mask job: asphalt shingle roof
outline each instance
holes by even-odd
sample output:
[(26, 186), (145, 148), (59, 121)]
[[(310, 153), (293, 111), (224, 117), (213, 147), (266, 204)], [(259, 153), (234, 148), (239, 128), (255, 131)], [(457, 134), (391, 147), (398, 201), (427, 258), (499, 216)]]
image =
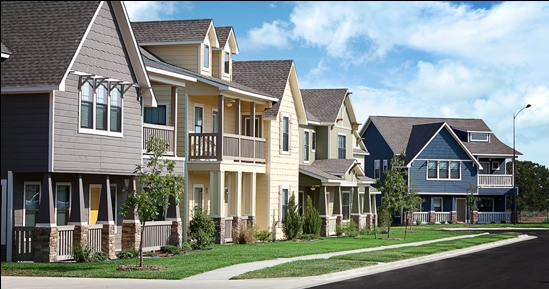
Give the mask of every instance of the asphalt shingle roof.
[[(266, 60), (262, 61), (233, 61), (233, 81), (255, 89), (261, 91), (281, 100), (285, 91), (286, 85), (289, 80), (291, 69), (293, 65), (293, 60)], [(280, 102), (281, 101), (274, 103), (272, 107), (265, 110), (263, 115), (267, 118), (274, 118), (278, 113)]]
[[(393, 151), (396, 154), (407, 150), (407, 159), (413, 157), (413, 154), (418, 152), (441, 126), (443, 123), (447, 123), (451, 128), (457, 130), (483, 132), (492, 132), (482, 119), (446, 118), (403, 117), (383, 116), (370, 116), (370, 120), (378, 129)], [(503, 143), (492, 133), (490, 139), (490, 143), (480, 143), (462, 142), (472, 154), (492, 154), (513, 155), (513, 149)]]
[(200, 42), (204, 41), (209, 28), (213, 21), (212, 19), (197, 19), (193, 20), (174, 20), (168, 21), (164, 20), (160, 21), (133, 22), (131, 23), (136, 39), (138, 43), (159, 43), (182, 42)]
[(217, 36), (219, 42), (220, 48), (223, 48), (228, 40), (230, 32), (232, 29), (232, 27), (230, 26), (225, 26), (221, 27), (215, 27), (215, 29)]
[(8, 46), (3, 43), (5, 42), (1, 42), (1, 53), (10, 54), (14, 53), (13, 52)]
[(332, 89), (301, 89), (301, 93), (308, 121), (325, 122), (335, 123), (340, 109), (346, 97), (348, 90), (344, 88), (336, 88)]
[[(322, 178), (330, 180), (344, 180), (345, 175), (355, 164), (358, 165), (357, 161), (354, 159), (320, 159), (315, 161), (309, 165), (299, 165), (300, 171), (301, 171), (310, 173)], [(374, 180), (370, 178), (363, 176), (358, 176), (358, 179), (364, 181), (369, 181), (374, 182)]]
[(73, 58), (92, 18), (96, 11), (100, 1), (1, 1), (1, 41), (13, 51), (12, 56), (1, 63), (1, 86), (13, 88), (22, 87), (53, 87), (59, 85)]

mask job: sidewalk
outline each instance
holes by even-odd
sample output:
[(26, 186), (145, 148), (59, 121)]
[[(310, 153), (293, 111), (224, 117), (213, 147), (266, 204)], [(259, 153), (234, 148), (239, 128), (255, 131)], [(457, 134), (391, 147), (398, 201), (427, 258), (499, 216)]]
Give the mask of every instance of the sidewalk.
[(141, 289), (162, 288), (169, 289), (173, 288), (228, 289), (253, 289), (257, 288), (276, 289), (290, 289), (305, 288), (357, 277), (393, 270), (453, 257), (535, 238), (534, 236), (523, 235), (519, 237), (471, 247), (416, 258), (381, 264), (346, 271), (327, 274), (319, 276), (292, 278), (259, 279), (239, 280), (228, 280), (232, 277), (255, 270), (297, 260), (323, 259), (339, 255), (395, 248), (407, 246), (414, 246), (481, 235), (482, 234), (460, 236), (420, 242), (354, 250), (289, 258), (285, 258), (234, 265), (193, 276), (180, 280), (119, 279), (109, 278), (73, 278), (51, 277), (20, 277), (2, 276), (1, 285), (2, 289), (35, 288), (72, 288), (76, 289), (85, 288), (116, 288)]

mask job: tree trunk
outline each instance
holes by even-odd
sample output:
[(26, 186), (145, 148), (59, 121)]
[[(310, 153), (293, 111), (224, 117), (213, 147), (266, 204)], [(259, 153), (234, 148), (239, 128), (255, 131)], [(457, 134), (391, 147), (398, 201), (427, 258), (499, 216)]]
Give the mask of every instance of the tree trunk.
[(141, 225), (140, 239), (139, 250), (140, 262), (139, 267), (143, 267), (143, 246), (144, 240), (143, 236), (144, 236), (145, 223), (144, 221)]

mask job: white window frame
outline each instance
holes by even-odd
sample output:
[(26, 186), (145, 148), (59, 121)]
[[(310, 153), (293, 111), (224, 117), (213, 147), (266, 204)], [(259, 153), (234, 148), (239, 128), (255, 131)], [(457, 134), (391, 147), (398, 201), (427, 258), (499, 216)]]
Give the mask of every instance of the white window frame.
[[(289, 202), (289, 198), (291, 197), (290, 192), (289, 186), (281, 186), (280, 197), (280, 203), (279, 212), (280, 212), (279, 216), (280, 220), (278, 226), (280, 227), (282, 226), (282, 222), (285, 215), (285, 209), (284, 211), (285, 206), (287, 209)], [(286, 202), (284, 205), (284, 198), (285, 190), (287, 195)]]
[(310, 134), (309, 130), (304, 130), (303, 133), (303, 145), (304, 151), (303, 149), (304, 154), (303, 159), (304, 163), (309, 163), (310, 155), (310, 146), (309, 148), (310, 137), (309, 139)]
[(205, 209), (205, 196), (204, 185), (202, 184), (193, 184), (193, 210), (196, 205), (197, 207), (197, 194), (196, 189), (199, 188), (201, 189), (202, 199), (202, 204), (198, 204), (201, 208)]
[(337, 140), (337, 157), (339, 160), (340, 149), (341, 149), (339, 145), (340, 145), (340, 137), (343, 137), (345, 143), (343, 148), (345, 153), (345, 157), (342, 159), (346, 159), (347, 155), (347, 136), (346, 134), (338, 133)]
[[(285, 114), (281, 116), (281, 120), (280, 125), (281, 126), (280, 130), (280, 134), (281, 152), (284, 154), (289, 154), (291, 150), (291, 131), (292, 133), (291, 126), (291, 119), (290, 115), (286, 114)], [(287, 136), (287, 147), (285, 150), (284, 147), (284, 120), (287, 119), (287, 129), (288, 127)]]
[(40, 208), (40, 202), (42, 187), (42, 183), (38, 181), (26, 181), (24, 182), (23, 191), (23, 210), (22, 214), (23, 218), (22, 222), (23, 226), (26, 226), (26, 186), (29, 185), (37, 185), (39, 186), (38, 199), (38, 204), (39, 204), (38, 208), (35, 213), (35, 220)]
[(388, 168), (388, 161), (387, 159), (383, 159), (383, 169), (381, 171), (383, 172), (387, 170)]
[[(205, 120), (204, 109), (204, 105), (199, 103), (194, 103), (193, 110), (193, 131), (196, 133), (204, 133), (204, 124)], [(201, 130), (200, 132), (197, 132), (196, 128), (198, 127), (197, 123), (197, 119), (196, 110), (197, 107), (202, 109), (202, 118), (200, 126)]]
[(492, 170), (496, 170), (494, 171), (500, 170), (501, 163), (498, 161), (492, 161)]
[(58, 209), (58, 187), (61, 186), (67, 186), (69, 187), (68, 196), (68, 207), (66, 211), (67, 211), (67, 225), (69, 221), (68, 219), (70, 216), (70, 212), (72, 205), (72, 184), (69, 182), (56, 182), (55, 191), (55, 205), (54, 207), (55, 221), (58, 226), (60, 226), (61, 225), (57, 224), (58, 221), (57, 217)]
[[(79, 86), (79, 90), (78, 94), (79, 98), (78, 117), (78, 133), (87, 134), (91, 134), (108, 136), (115, 137), (123, 137), (124, 127), (124, 116), (123, 118), (124, 110), (124, 95), (123, 88), (120, 84), (116, 84), (116, 87), (111, 87), (111, 83), (106, 80), (105, 81), (107, 88), (107, 103), (106, 114), (107, 130), (100, 130), (96, 129), (96, 120), (97, 98), (97, 83), (99, 80), (93, 78), (89, 78), (86, 82)], [(91, 106), (92, 128), (82, 127), (82, 90), (83, 86), (91, 81), (92, 83), (92, 97)], [(111, 131), (111, 126), (110, 122), (111, 118), (111, 108), (112, 92), (116, 89), (120, 89), (120, 120), (120, 132), (115, 131)]]
[(202, 52), (203, 56), (203, 69), (209, 71), (210, 67), (210, 58), (211, 48), (209, 44), (204, 43), (203, 46)]
[[(444, 212), (443, 199), (443, 197), (433, 197), (433, 210), (436, 212)], [(440, 199), (440, 211), (436, 211), (435, 206), (435, 199)]]
[[(230, 53), (229, 51), (223, 51), (223, 60), (222, 58), (223, 64), (223, 73), (225, 76), (229, 76), (230, 74), (230, 64), (231, 60)], [(225, 58), (227, 57), (228, 59), (226, 60)]]
[[(469, 135), (469, 142), (490, 142), (490, 135), (489, 133), (477, 132), (470, 132)], [(481, 135), (486, 135), (486, 138), (480, 139), (474, 139), (473, 135), (474, 136), (479, 136)]]
[[(374, 179), (378, 179), (381, 178), (381, 164), (380, 160), (374, 160)], [(376, 174), (376, 170), (377, 172), (377, 177)]]
[[(449, 180), (461, 181), (460, 180), (462, 179), (462, 171), (461, 173), (462, 165), (462, 161), (458, 160), (450, 160), (449, 163)], [(457, 162), (458, 164), (458, 168), (459, 178), (452, 178), (452, 164), (453, 162)]]
[[(441, 160), (443, 159), (439, 160), (427, 160), (426, 163), (426, 180), (435, 180), (456, 181), (460, 181), (462, 177), (461, 169), (461, 165), (462, 161), (460, 160), (451, 160), (447, 159)], [(451, 166), (453, 162), (458, 162), (459, 164), (459, 178), (452, 178), (452, 173)], [(448, 163), (447, 170), (447, 177), (442, 179), (441, 174), (441, 162), (446, 162)], [(429, 177), (429, 163), (436, 163), (436, 177)]]

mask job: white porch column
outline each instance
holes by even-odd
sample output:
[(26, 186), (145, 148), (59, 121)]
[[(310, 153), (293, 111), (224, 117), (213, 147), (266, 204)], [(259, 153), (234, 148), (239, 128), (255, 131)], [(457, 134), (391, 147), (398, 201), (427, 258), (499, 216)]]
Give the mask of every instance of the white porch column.
[(256, 177), (257, 177), (255, 172), (253, 172), (250, 177), (249, 181), (250, 205), (249, 203), (250, 209), (250, 215), (255, 216), (256, 216)]

